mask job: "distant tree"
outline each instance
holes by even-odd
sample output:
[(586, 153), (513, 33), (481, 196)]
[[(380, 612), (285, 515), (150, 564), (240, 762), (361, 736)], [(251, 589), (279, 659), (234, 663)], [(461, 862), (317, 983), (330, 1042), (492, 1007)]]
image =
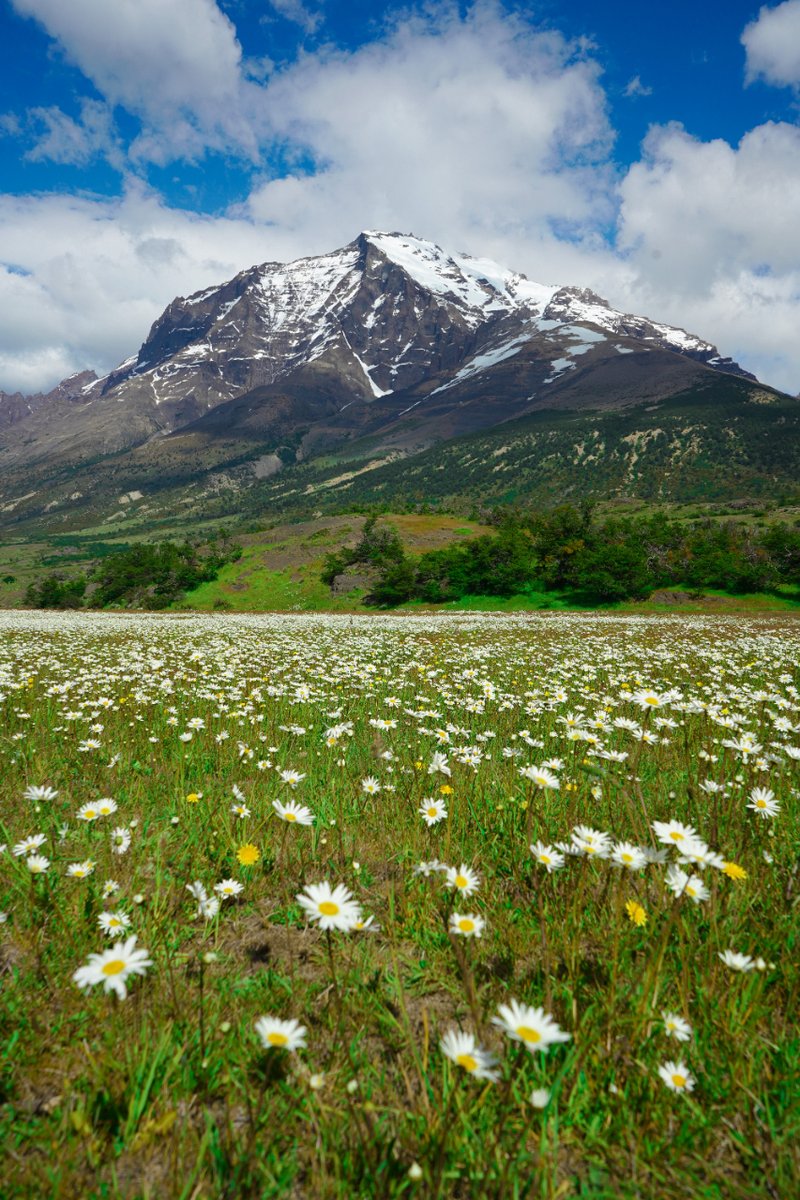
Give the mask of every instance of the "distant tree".
[(53, 573), (31, 583), (25, 592), (25, 603), (35, 608), (73, 609), (82, 607), (86, 590), (87, 582), (84, 576), (66, 578), (62, 575)]
[(411, 562), (405, 557), (400, 560), (392, 560), (385, 565), (366, 599), (368, 603), (380, 606), (392, 606), (406, 602), (414, 596), (416, 589), (415, 571)]
[(360, 564), (384, 567), (392, 563), (401, 563), (405, 556), (404, 547), (397, 531), (392, 525), (386, 523), (379, 525), (377, 516), (373, 513), (365, 521), (359, 542), (352, 548), (343, 548), (326, 556), (320, 578), (324, 582), (330, 585), (336, 577), (352, 565)]

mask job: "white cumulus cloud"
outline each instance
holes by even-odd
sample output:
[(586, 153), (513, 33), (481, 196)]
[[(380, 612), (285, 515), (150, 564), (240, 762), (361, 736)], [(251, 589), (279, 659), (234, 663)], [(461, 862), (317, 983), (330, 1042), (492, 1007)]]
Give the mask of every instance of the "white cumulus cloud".
[(783, 123), (769, 123), (752, 129), (735, 147), (722, 140), (699, 142), (678, 125), (653, 129), (645, 142), (643, 159), (631, 167), (621, 185), (619, 245), (633, 271), (628, 289), (631, 303), (657, 309), (662, 315), (717, 342), (766, 380), (794, 392), (800, 385), (800, 354), (795, 331), (800, 317), (800, 240), (797, 235), (797, 214), (800, 209), (800, 128)]
[(117, 105), (143, 120), (143, 131), (130, 153), (162, 162), (174, 157), (199, 157), (206, 147), (224, 148), (227, 144), (243, 153), (256, 154), (257, 141), (248, 109), (253, 87), (242, 79), (241, 50), (234, 27), (212, 0), (21, 0), (11, 0), (17, 11), (40, 22), (66, 55), (96, 87), (110, 105)]
[(742, 35), (747, 57), (747, 77), (749, 81), (761, 78), (768, 83), (779, 86), (800, 86), (800, 0), (785, 0), (776, 7), (762, 7), (756, 20), (747, 25)]
[(0, 309), (4, 314), (0, 335), (0, 389), (34, 391), (50, 386), (72, 372), (90, 366), (102, 373), (137, 351), (153, 321), (171, 299), (224, 280), (246, 266), (271, 256), (266, 248), (275, 244), (282, 254), (288, 248), (266, 230), (258, 231), (249, 221), (195, 215), (166, 207), (156, 195), (134, 185), (118, 200), (62, 196), (0, 196)]
[(292, 147), (313, 170), (297, 169), (283, 178), (267, 180), (254, 188), (246, 209), (254, 218), (310, 236), (325, 230), (327, 242), (335, 245), (355, 226), (409, 230), (456, 245), (490, 253), (513, 244), (552, 243), (554, 224), (576, 241), (592, 238), (601, 222), (611, 216), (611, 179), (605, 163), (613, 139), (597, 65), (579, 46), (554, 33), (539, 33), (492, 5), (480, 5), (462, 19), (454, 8), (429, 19), (420, 17), (402, 22), (384, 39), (348, 53), (331, 50), (303, 58), (271, 79), (264, 93), (264, 104), (275, 139)]

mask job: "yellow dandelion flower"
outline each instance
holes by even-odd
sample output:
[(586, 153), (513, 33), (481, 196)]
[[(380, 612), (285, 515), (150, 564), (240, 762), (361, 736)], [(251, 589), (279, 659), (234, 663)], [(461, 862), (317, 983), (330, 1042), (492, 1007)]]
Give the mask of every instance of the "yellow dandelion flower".
[(260, 858), (260, 851), (255, 845), (248, 843), (241, 846), (237, 851), (236, 857), (240, 864), (246, 866), (251, 866), (257, 863)]
[(634, 900), (629, 900), (625, 906), (625, 910), (631, 922), (640, 927), (646, 925), (648, 919), (647, 914), (644, 908)]
[(186, 802), (192, 804), (197, 804), (201, 798), (202, 793), (190, 792), (186, 797)]
[(722, 869), (724, 874), (733, 880), (737, 882), (741, 881), (747, 878), (747, 872), (739, 865), (733, 862), (725, 862)]
[(449, 784), (444, 784), (439, 788), (440, 794), (444, 795), (453, 794), (453, 789)]

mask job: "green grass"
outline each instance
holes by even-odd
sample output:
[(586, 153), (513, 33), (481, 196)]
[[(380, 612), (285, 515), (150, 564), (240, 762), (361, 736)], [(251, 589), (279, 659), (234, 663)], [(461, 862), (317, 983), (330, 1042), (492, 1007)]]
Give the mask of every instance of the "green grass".
[[(0, 1144), (4, 1158), (3, 1197), (293, 1198), (316, 1200), (571, 1198), (769, 1200), (798, 1194), (800, 1126), (796, 861), (800, 827), (800, 768), (783, 748), (797, 745), (798, 623), (778, 613), (755, 618), (491, 615), (389, 617), (3, 616), (0, 620), (0, 842), (0, 911)], [(650, 849), (657, 844), (652, 821), (690, 823), (722, 858), (701, 872), (709, 897), (695, 903), (668, 890), (666, 863), (631, 872), (598, 855), (570, 856), (550, 875), (528, 847), (568, 841), (579, 824)], [(97, 925), (101, 911), (122, 913), (152, 961), (122, 1002), (99, 986), (79, 990), (73, 972), (110, 944)], [(296, 895), (321, 880), (346, 885), (375, 927), (327, 936), (305, 918)], [(543, 1055), (507, 1038), (492, 1020), (511, 999), (544, 1009), (570, 1037)], [(497, 1081), (482, 1081), (441, 1052), (442, 1036), (460, 1028), (497, 1057)], [(264, 1048), (254, 1028), (261, 1015), (300, 1021), (307, 1044), (295, 1053)], [(186, 885), (233, 879), (244, 889), (205, 919)], [(415, 874), (414, 864), (435, 859), (476, 871), (480, 885), (471, 895), (448, 888), (441, 873)], [(49, 869), (37, 877), (11, 848), (41, 832)], [(696, 1087), (676, 1095), (658, 1074), (667, 1061), (684, 1062)], [(280, 820), (272, 801), (306, 805), (315, 817), (310, 827)], [(718, 959), (725, 949), (763, 958), (763, 969), (736, 973)], [(770, 819), (747, 807), (754, 786), (772, 790), (780, 810)], [(486, 922), (480, 939), (448, 933), (454, 911)], [(688, 1020), (693, 1036), (681, 1044), (664, 1033), (664, 1010)], [(520, 767), (552, 760), (557, 789), (520, 774)], [(445, 803), (446, 818), (428, 828), (417, 811), (433, 798)], [(87, 822), (78, 811), (111, 797), (118, 811)], [(747, 731), (772, 757), (730, 746)], [(126, 854), (114, 853), (114, 828), (132, 834)], [(26, 786), (48, 784), (56, 797), (26, 799)], [(628, 901), (642, 905), (645, 925), (628, 919)], [(92, 861), (86, 878), (70, 877), (68, 866)], [(530, 1104), (535, 1088), (550, 1092), (545, 1109)], [(719, 868), (724, 861), (747, 872), (738, 882)], [(258, 850), (250, 867), (237, 858), (245, 844)], [(635, 693), (654, 688), (653, 705)]]
[(563, 593), (529, 591), (507, 597), (497, 596), (476, 596), (470, 595), (435, 606), (426, 605), (421, 602), (410, 602), (399, 607), (397, 611), (427, 611), (436, 610), (446, 612), (470, 611), (481, 612), (567, 611), (585, 610), (586, 606), (576, 602)]
[(246, 547), (241, 559), (224, 567), (216, 580), (201, 585), (172, 607), (206, 612), (222, 605), (243, 612), (345, 610), (353, 608), (353, 598), (338, 600), (331, 596), (330, 588), (318, 579), (323, 564), (321, 559), (294, 568), (270, 569), (264, 565), (264, 556), (271, 549), (269, 545)]

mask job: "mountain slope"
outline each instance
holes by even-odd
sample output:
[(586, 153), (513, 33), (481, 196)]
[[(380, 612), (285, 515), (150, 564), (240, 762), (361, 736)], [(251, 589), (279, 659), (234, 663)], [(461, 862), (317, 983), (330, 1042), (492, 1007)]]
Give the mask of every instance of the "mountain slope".
[(199, 495), (239, 490), (333, 452), (376, 461), (419, 454), (438, 443), (539, 414), (640, 408), (708, 388), (709, 381), (736, 378), (745, 392), (775, 396), (712, 345), (685, 331), (614, 310), (596, 294), (578, 288), (539, 284), (488, 260), (453, 254), (414, 236), (369, 232), (337, 252), (287, 264), (268, 263), (248, 269), (222, 285), (172, 302), (153, 326), (139, 353), (101, 380), (84, 382), (68, 395), (58, 390), (28, 406), (0, 402), (0, 520), (91, 521), (171, 503), (185, 487)]

